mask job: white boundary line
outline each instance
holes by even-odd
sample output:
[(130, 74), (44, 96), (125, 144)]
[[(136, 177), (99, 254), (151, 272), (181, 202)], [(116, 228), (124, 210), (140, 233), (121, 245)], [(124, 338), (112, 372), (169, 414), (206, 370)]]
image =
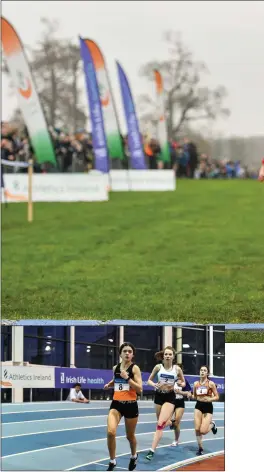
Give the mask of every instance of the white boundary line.
[[(27, 413), (31, 413), (50, 412), (71, 411), (84, 411), (81, 406), (80, 408), (70, 408), (52, 409), (46, 410), (48, 409), (40, 410), (36, 409), (32, 410), (10, 411), (4, 412), (2, 408), (1, 415), (22, 414)], [(108, 405), (100, 407), (89, 407), (85, 409), (87, 410), (102, 410), (109, 409), (111, 402), (111, 400)], [(144, 404), (143, 406), (139, 404), (139, 408), (142, 409), (153, 408), (153, 400), (152, 402), (151, 400), (149, 405)], [(190, 404), (185, 405), (185, 409), (192, 409), (192, 408), (195, 404), (195, 402), (190, 402)], [(222, 405), (214, 405), (214, 410), (217, 409), (224, 409), (224, 404)]]
[[(40, 422), (70, 420), (75, 419), (94, 418), (106, 417), (108, 415), (108, 411), (105, 415), (97, 415), (69, 417), (64, 417), (58, 418), (60, 417), (44, 419), (33, 420), (23, 421), (11, 422), (7, 422), (5, 423), (1, 422), (2, 425), (7, 425), (22, 424), (27, 423), (25, 424), (31, 423)], [(154, 410), (153, 413), (141, 413), (140, 416), (150, 415), (155, 414)], [(214, 416), (216, 414), (220, 415), (220, 414), (224, 413), (224, 411), (220, 411), (218, 412), (214, 412)], [(193, 412), (185, 412), (184, 415), (193, 415)]]
[[(108, 413), (104, 414), (106, 415), (95, 415), (85, 416), (67, 417), (57, 418), (59, 417), (54, 418), (44, 419), (33, 420), (25, 421), (12, 422), (0, 423), (3, 425), (7, 425), (22, 424), (27, 423), (25, 424), (38, 422), (57, 421), (72, 420), (76, 419), (95, 418), (107, 417)], [(151, 412), (153, 413), (140, 413), (140, 417), (150, 415), (155, 415), (155, 411)], [(193, 416), (193, 412), (186, 412), (185, 411), (184, 416), (189, 415)], [(220, 412), (214, 412), (214, 417), (217, 413), (217, 415), (221, 415), (224, 411), (223, 412), (219, 411)]]
[[(77, 469), (81, 467), (87, 466), (89, 465), (96, 464), (100, 462), (105, 460), (109, 460), (109, 457), (83, 464), (67, 469), (65, 470), (69, 471)], [(182, 442), (181, 441), (180, 445), (192, 443), (196, 443), (197, 442), (196, 439), (195, 440)], [(213, 441), (219, 439), (224, 439), (224, 437), (219, 437), (221, 438), (212, 438), (203, 440), (203, 442), (208, 441)], [(172, 446), (169, 444), (167, 445), (158, 446), (157, 449), (168, 447)], [(117, 455), (116, 458), (127, 455), (131, 454), (129, 453), (124, 453)], [(142, 452), (147, 451), (150, 449), (148, 448), (147, 449), (143, 449), (136, 451), (138, 452)]]
[[(100, 425), (87, 426), (83, 426), (71, 428), (66, 428), (54, 430), (41, 431), (35, 432), (26, 433), (18, 434), (7, 436), (2, 436), (2, 439), (5, 439), (17, 437), (28, 436), (40, 434), (44, 434), (60, 432), (67, 431), (79, 430), (97, 428), (106, 427), (106, 423)], [(157, 423), (157, 420), (153, 421), (139, 422), (137, 426), (139, 426), (143, 424), (153, 424)], [(181, 424), (183, 422), (189, 422), (193, 420), (193, 417), (189, 418), (191, 419), (187, 419), (181, 420)], [(221, 418), (217, 417), (217, 421), (223, 421), (225, 417)], [(147, 415), (154, 415), (154, 413), (151, 413)], [(124, 423), (118, 425), (123, 426), (124, 426)], [(96, 418), (98, 418), (97, 415)]]
[[(32, 410), (19, 411), (3, 412), (2, 410), (2, 415), (17, 414), (31, 413), (48, 412), (70, 411), (84, 411), (81, 406), (80, 408), (66, 408), (56, 409), (52, 409), (46, 410), (48, 409), (40, 410), (36, 409)], [(89, 407), (85, 409), (89, 410), (100, 410), (109, 409), (110, 403), (109, 401), (109, 405), (104, 406), (100, 407)], [(142, 409), (147, 408), (153, 408), (153, 401), (152, 403), (151, 401), (149, 406), (144, 406), (140, 405), (138, 406)]]
[(170, 465), (163, 468), (159, 469), (159, 471), (169, 471), (175, 468), (176, 466), (176, 469), (183, 466), (184, 467), (190, 464), (191, 464), (202, 461), (205, 459), (214, 457), (220, 455), (224, 454), (225, 451), (223, 450), (219, 451), (218, 451), (210, 453), (197, 457), (190, 458), (176, 463)]
[[(12, 454), (4, 456), (1, 457), (2, 461), (7, 458), (24, 455), (28, 454), (32, 454), (38, 452), (45, 451), (53, 449), (64, 448), (80, 444), (91, 443), (95, 442), (104, 441), (107, 439), (105, 437), (99, 439), (82, 441), (66, 444), (65, 444), (43, 448)], [(152, 434), (153, 434), (153, 431), (150, 432), (138, 433), (137, 436)], [(117, 436), (116, 439), (125, 438), (126, 438), (126, 434), (121, 436)], [(192, 428), (183, 430), (181, 431), (195, 431), (193, 430), (195, 429)], [(167, 431), (164, 431), (164, 434), (169, 433), (171, 433), (171, 430)], [(217, 429), (224, 429), (224, 427), (220, 427)], [(224, 439), (222, 438), (214, 438), (217, 439)], [(83, 465), (87, 465), (89, 464), (85, 464)], [(68, 469), (66, 470), (70, 470), (72, 469)], [(100, 459), (103, 460), (105, 459)]]

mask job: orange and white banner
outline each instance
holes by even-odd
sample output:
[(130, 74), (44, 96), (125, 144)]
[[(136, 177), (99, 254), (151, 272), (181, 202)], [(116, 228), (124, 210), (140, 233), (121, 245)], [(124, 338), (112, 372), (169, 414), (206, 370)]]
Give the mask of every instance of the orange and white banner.
[(1, 37), (4, 55), (6, 59), (7, 65), (17, 93), (18, 101), (25, 123), (27, 127), (36, 158), (39, 163), (50, 162), (55, 164), (56, 160), (54, 150), (38, 95), (34, 84), (32, 76), (23, 48), (23, 46), (13, 26), (5, 19), (1, 16), (1, 25), (2, 37)]
[(163, 82), (161, 74), (158, 70), (154, 70), (157, 98), (157, 103), (158, 125), (158, 139), (161, 149), (161, 160), (164, 162), (169, 162), (170, 160), (169, 146), (168, 139), (166, 123), (165, 114), (165, 108), (164, 93)]

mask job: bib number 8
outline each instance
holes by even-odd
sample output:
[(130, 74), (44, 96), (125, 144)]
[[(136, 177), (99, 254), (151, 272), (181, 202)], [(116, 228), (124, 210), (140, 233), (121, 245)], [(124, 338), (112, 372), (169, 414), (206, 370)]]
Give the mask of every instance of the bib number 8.
[(123, 388), (122, 384), (119, 384), (119, 391), (123, 390)]

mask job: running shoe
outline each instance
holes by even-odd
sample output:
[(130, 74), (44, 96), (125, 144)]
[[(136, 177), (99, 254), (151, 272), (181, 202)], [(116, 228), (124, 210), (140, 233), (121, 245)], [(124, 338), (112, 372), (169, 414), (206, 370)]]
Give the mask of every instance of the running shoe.
[(151, 461), (154, 455), (154, 452), (150, 450), (146, 456), (145, 458), (150, 461), (150, 459)]
[(175, 427), (175, 420), (173, 420), (171, 421), (170, 430), (173, 430)]
[(203, 454), (203, 448), (200, 448), (200, 446), (196, 454), (198, 456), (204, 455)]
[(172, 441), (174, 442), (170, 445), (175, 447), (178, 446), (178, 441), (174, 440), (176, 441)]
[(109, 462), (109, 465), (107, 471), (113, 471), (117, 464), (112, 462)]
[(214, 421), (212, 421), (213, 426), (211, 430), (214, 435), (216, 435), (218, 430), (217, 429), (216, 425)]
[(128, 469), (129, 471), (133, 471), (136, 467), (138, 458), (138, 453), (136, 458), (131, 458), (129, 463), (129, 467)]

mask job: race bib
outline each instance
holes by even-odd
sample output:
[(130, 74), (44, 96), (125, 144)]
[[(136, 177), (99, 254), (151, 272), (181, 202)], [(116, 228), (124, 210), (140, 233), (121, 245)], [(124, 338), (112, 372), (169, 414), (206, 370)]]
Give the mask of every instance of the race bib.
[(199, 386), (196, 390), (196, 394), (199, 395), (207, 395), (208, 393), (208, 388), (205, 386)]
[(130, 390), (130, 386), (127, 380), (120, 378), (122, 379), (115, 379), (114, 387), (114, 391), (120, 392), (121, 391), (128, 391)]
[(174, 375), (162, 374), (161, 373), (160, 378), (159, 382), (162, 384), (167, 385), (174, 385), (175, 379)]
[[(178, 400), (184, 398), (182, 397), (184, 396), (179, 393), (175, 393), (176, 395), (176, 399)], [(182, 390), (182, 387), (177, 386), (177, 389)], [(176, 386), (175, 387), (176, 389)]]

